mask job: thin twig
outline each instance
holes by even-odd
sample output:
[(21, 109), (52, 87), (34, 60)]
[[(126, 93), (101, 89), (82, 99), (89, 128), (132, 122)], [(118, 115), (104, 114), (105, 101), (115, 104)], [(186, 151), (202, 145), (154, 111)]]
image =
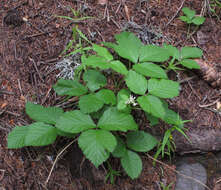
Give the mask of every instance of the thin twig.
[(219, 99), (215, 100), (214, 102), (204, 105), (199, 104), (198, 106), (202, 108), (210, 107), (211, 106), (217, 103), (218, 101), (219, 103)]
[(32, 63), (33, 62), (34, 67), (36, 70), (39, 77), (42, 82), (44, 82), (44, 81), (38, 69), (35, 61), (33, 61), (35, 60), (29, 57), (29, 59)]
[(1, 174), (0, 181), (4, 178), (5, 170), (4, 169), (0, 169)]
[(7, 132), (10, 132), (10, 130), (6, 128), (5, 128), (0, 125), (0, 129), (1, 129)]
[(204, 184), (200, 181), (194, 178), (181, 173), (182, 172), (180, 172), (164, 163), (154, 158), (148, 154), (146, 154), (148, 158), (149, 158), (154, 161), (164, 166), (173, 171), (179, 175), (183, 176), (185, 178), (189, 179), (198, 183), (206, 188), (206, 189), (211, 190), (208, 186)]
[(180, 7), (179, 7), (177, 11), (174, 15), (168, 22), (165, 26), (166, 27), (171, 23), (178, 14), (182, 8), (184, 3), (185, 3), (185, 0), (183, 0)]
[(22, 90), (21, 86), (20, 79), (17, 79), (18, 83), (19, 90), (21, 94), (21, 96), (24, 96)]
[(54, 161), (48, 176), (46, 182), (45, 180), (45, 184), (46, 186), (49, 180), (51, 175), (56, 163), (57, 163), (58, 159), (64, 151), (74, 143), (77, 139), (78, 138), (75, 139), (68, 144), (68, 145), (64, 147), (61, 151), (56, 157), (55, 161)]

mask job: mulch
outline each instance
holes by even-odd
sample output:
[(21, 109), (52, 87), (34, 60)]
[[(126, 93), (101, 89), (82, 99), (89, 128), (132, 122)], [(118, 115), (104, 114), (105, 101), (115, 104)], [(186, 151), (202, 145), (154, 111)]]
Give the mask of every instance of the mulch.
[[(108, 5), (100, 5), (94, 0), (83, 1), (79, 0), (52, 0), (48, 1), (38, 0), (9, 0), (0, 2), (0, 131), (0, 190), (13, 189), (62, 189), (66, 190), (101, 189), (146, 189), (151, 190), (160, 189), (160, 181), (167, 185), (175, 181), (175, 173), (167, 167), (159, 164), (153, 167), (151, 159), (143, 155), (144, 168), (140, 178), (133, 181), (123, 174), (116, 179), (115, 186), (104, 182), (106, 169), (101, 167), (97, 170), (87, 161), (82, 162), (83, 158), (77, 147), (70, 148), (59, 160), (50, 177), (48, 184), (45, 183), (54, 160), (59, 151), (70, 142), (66, 139), (58, 139), (55, 144), (47, 147), (35, 148), (30, 147), (17, 150), (8, 150), (6, 138), (9, 131), (16, 125), (25, 125), (32, 122), (24, 112), (25, 102), (30, 101), (46, 106), (57, 104), (62, 99), (53, 92), (52, 86), (56, 81), (59, 70), (54, 69), (55, 64), (62, 59), (61, 53), (65, 48), (72, 36), (72, 28), (76, 26), (93, 42), (114, 41), (114, 34), (126, 29), (150, 37), (142, 39), (146, 43), (152, 42), (160, 44), (166, 42), (178, 47), (189, 46), (198, 46), (204, 51), (204, 59), (211, 65), (220, 67), (221, 57), (221, 23), (216, 17), (206, 14), (206, 22), (198, 29), (201, 33), (196, 32), (190, 39), (186, 39), (187, 26), (177, 18), (181, 13), (177, 12), (182, 2), (178, 0), (158, 1), (124, 1), (109, 0)], [(172, 108), (180, 113), (183, 118), (193, 120), (188, 127), (220, 127), (220, 116), (212, 111), (198, 106), (209, 104), (220, 98), (220, 89), (215, 89), (199, 75), (191, 71), (178, 72), (174, 77), (178, 80), (183, 80), (181, 94), (178, 98), (171, 100), (170, 104)], [(81, 16), (89, 16), (93, 18), (80, 21), (72, 21), (56, 17), (56, 15), (73, 17), (70, 7), (78, 11)], [(202, 0), (186, 1), (183, 6), (188, 6), (200, 13), (203, 7)], [(121, 169), (115, 160), (113, 161), (115, 169)], [(156, 34), (161, 34), (159, 38), (155, 41)], [(220, 10), (216, 12), (220, 17)], [(186, 79), (193, 76), (191, 80)]]

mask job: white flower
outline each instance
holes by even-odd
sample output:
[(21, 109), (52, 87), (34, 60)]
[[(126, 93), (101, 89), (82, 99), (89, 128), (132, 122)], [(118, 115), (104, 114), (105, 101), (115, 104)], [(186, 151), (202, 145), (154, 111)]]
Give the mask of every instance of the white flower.
[(129, 99), (125, 102), (125, 104), (129, 105), (127, 104), (132, 104), (134, 106), (138, 105), (137, 104), (135, 101), (136, 98), (134, 96), (130, 95)]

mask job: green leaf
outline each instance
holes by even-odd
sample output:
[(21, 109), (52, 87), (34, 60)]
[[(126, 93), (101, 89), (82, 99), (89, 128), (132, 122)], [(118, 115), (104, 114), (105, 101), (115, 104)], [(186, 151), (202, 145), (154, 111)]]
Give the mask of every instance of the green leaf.
[(183, 126), (183, 122), (178, 113), (174, 112), (174, 111), (167, 108), (165, 108), (165, 116), (162, 118), (160, 118), (166, 122), (166, 123), (171, 124), (178, 126), (182, 126), (181, 127)]
[(98, 71), (96, 70), (87, 70), (83, 75), (83, 79), (86, 83), (87, 81), (87, 86), (90, 90), (91, 91), (95, 91), (102, 87), (104, 87), (107, 83), (106, 77)]
[(141, 75), (132, 70), (130, 70), (126, 76), (125, 79), (127, 85), (130, 90), (135, 93), (140, 95), (144, 95), (147, 90), (147, 81), (144, 76)]
[(189, 25), (192, 21), (189, 17), (185, 16), (180, 16), (179, 19), (182, 20), (182, 21), (188, 23)]
[(180, 61), (179, 64), (180, 64), (187, 68), (192, 69), (200, 69), (200, 67), (198, 63), (194, 60), (190, 59), (184, 59)]
[(126, 103), (130, 97), (130, 91), (127, 89), (122, 89), (118, 92), (117, 96), (117, 100), (118, 104), (117, 105), (117, 109), (122, 112), (129, 113), (130, 113), (131, 110), (130, 105), (126, 104)]
[(204, 23), (205, 19), (204, 17), (197, 16), (191, 21), (196, 25), (200, 25)]
[(101, 90), (94, 95), (105, 104), (109, 104), (114, 105), (116, 104), (116, 98), (114, 92), (108, 89), (103, 89)]
[(165, 109), (162, 101), (157, 97), (151, 95), (147, 95), (145, 96), (140, 96), (137, 100), (137, 101), (143, 110), (150, 114), (151, 114), (156, 117), (160, 118), (164, 118), (165, 114)]
[(113, 152), (117, 144), (117, 142), (115, 138), (112, 134), (111, 132), (104, 130), (89, 130), (87, 131), (82, 133), (79, 138), (78, 141), (79, 146), (82, 150), (87, 159), (88, 159), (97, 167), (109, 158), (109, 152)]
[(142, 170), (142, 161), (138, 154), (136, 154), (136, 153), (129, 150), (127, 150), (126, 154), (121, 159), (121, 164), (124, 169), (128, 175), (129, 176), (133, 179), (138, 178)]
[(163, 98), (171, 98), (175, 97), (179, 95), (179, 83), (171, 80), (162, 79), (158, 80), (158, 79), (151, 78), (148, 82), (148, 90), (150, 94)]
[(161, 78), (167, 79), (167, 75), (165, 71), (158, 65), (151, 63), (150, 63), (144, 62), (146, 63), (137, 64), (133, 66), (133, 70), (137, 71), (136, 72), (148, 77)]
[(99, 110), (103, 107), (104, 104), (102, 100), (101, 100), (94, 94), (90, 94), (82, 96), (81, 96), (79, 100), (79, 106), (80, 110), (84, 113), (90, 113), (95, 112)]
[(122, 32), (119, 34), (115, 35), (115, 38), (117, 42), (117, 44), (111, 44), (111, 47), (122, 57), (126, 59), (128, 59), (134, 63), (137, 63), (139, 55), (139, 50), (142, 45), (142, 44), (138, 37), (136, 37), (133, 33), (127, 32)]
[(28, 126), (20, 126), (22, 127), (17, 126), (16, 127), (12, 129), (12, 131), (8, 134), (7, 141), (8, 144), (7, 145), (8, 148), (13, 149), (21, 148), (25, 146), (25, 137), (28, 131)]
[(43, 146), (51, 144), (56, 140), (57, 134), (56, 128), (50, 125), (48, 125), (44, 123), (40, 122), (36, 122), (28, 126), (28, 132), (25, 137), (25, 146)]
[(96, 126), (90, 116), (85, 114), (78, 110), (73, 110), (75, 111), (71, 111), (67, 112), (61, 116), (59, 120), (58, 120), (56, 124), (56, 128), (57, 128), (67, 133), (78, 133), (84, 131), (88, 129), (95, 128)]
[(36, 121), (44, 122), (50, 124), (55, 124), (58, 118), (63, 114), (63, 110), (61, 108), (53, 107), (44, 107), (40, 105), (34, 104), (30, 102), (27, 102), (26, 105), (26, 112), (29, 116), (31, 118)]
[(145, 113), (145, 114), (147, 118), (150, 122), (150, 126), (154, 126), (158, 124), (159, 124), (159, 119), (156, 117), (146, 112)]
[(127, 75), (128, 71), (126, 67), (123, 63), (118, 60), (114, 61), (112, 61), (109, 63), (110, 67), (110, 68), (119, 73), (125, 75)]
[(117, 140), (117, 145), (112, 153), (113, 156), (119, 158), (123, 157), (126, 152), (127, 151), (126, 146), (124, 142), (119, 136), (115, 136)]
[(167, 50), (169, 55), (172, 57), (173, 57), (178, 60), (179, 60), (180, 56), (180, 51), (175, 47), (171, 45), (164, 44), (164, 46), (163, 47)]
[(58, 95), (62, 95), (79, 96), (87, 93), (87, 91), (88, 91), (86, 87), (79, 83), (78, 81), (74, 80), (69, 80), (59, 79), (57, 83), (53, 87), (53, 88)]
[(57, 135), (65, 137), (73, 138), (77, 135), (76, 134), (65, 132), (57, 128), (56, 127), (57, 131)]
[(85, 56), (82, 56), (82, 64), (86, 66), (89, 66), (93, 68), (108, 69), (110, 68), (109, 62), (103, 57), (99, 57), (95, 55), (92, 55), (86, 58)]
[(201, 49), (194, 47), (183, 47), (181, 50), (181, 59), (192, 58), (199, 58), (201, 57), (203, 53)]
[(94, 44), (93, 45), (93, 49), (96, 53), (97, 52), (98, 55), (105, 58), (108, 62), (109, 61), (113, 60), (113, 57), (107, 49), (101, 46)]
[(182, 7), (182, 12), (190, 19), (192, 19), (195, 15), (196, 14), (194, 10), (189, 9), (188, 7), (184, 7), (183, 9)]
[(139, 62), (163, 62), (168, 60), (170, 56), (168, 52), (165, 48), (162, 48), (158, 46), (154, 45), (145, 45), (147, 46), (142, 46), (141, 51), (140, 49), (140, 53)]
[(147, 152), (153, 149), (158, 143), (157, 139), (148, 133), (147, 133), (143, 131), (132, 131), (127, 134), (127, 144), (129, 148), (135, 151), (140, 152)]
[(113, 107), (114, 108), (110, 108), (104, 112), (103, 116), (100, 119), (98, 123), (98, 127), (102, 129), (116, 131), (121, 131), (125, 132), (129, 130), (137, 130), (138, 128), (137, 124), (136, 123), (131, 115), (126, 113), (120, 112), (115, 108)]

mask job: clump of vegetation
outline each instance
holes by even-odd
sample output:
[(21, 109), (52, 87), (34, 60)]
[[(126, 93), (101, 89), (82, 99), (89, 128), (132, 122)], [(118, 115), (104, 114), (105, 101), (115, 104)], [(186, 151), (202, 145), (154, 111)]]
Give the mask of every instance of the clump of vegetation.
[(187, 7), (183, 7), (185, 8), (182, 8), (182, 12), (186, 15), (185, 16), (181, 16), (179, 17), (180, 19), (181, 20), (187, 23), (188, 24), (194, 24), (198, 26), (198, 25), (202, 25), (204, 23), (205, 19), (204, 17), (200, 16), (196, 16), (196, 14), (195, 10), (192, 10)]
[[(26, 105), (26, 112), (35, 122), (28, 126), (17, 126), (8, 134), (8, 148), (21, 148), (25, 146), (43, 146), (51, 144), (56, 140), (57, 136), (64, 136), (72, 138), (76, 138), (79, 146), (86, 157), (97, 167), (106, 161), (112, 156), (120, 159), (121, 164), (126, 173), (133, 179), (137, 178), (140, 174), (142, 170), (142, 161), (139, 155), (140, 152), (147, 152), (157, 147), (158, 149), (157, 154), (164, 155), (165, 151), (172, 150), (171, 135), (174, 129), (185, 135), (183, 129), (185, 123), (178, 114), (169, 108), (166, 99), (179, 96), (180, 86), (178, 82), (170, 80), (167, 75), (167, 71), (181, 69), (184, 67), (192, 69), (199, 69), (199, 65), (191, 58), (198, 58), (202, 56), (202, 51), (194, 47), (184, 47), (179, 50), (171, 45), (165, 45), (161, 47), (154, 45), (144, 45), (133, 33), (127, 32), (123, 32), (115, 35), (116, 43), (103, 43), (106, 48), (93, 43), (90, 51), (93, 50), (92, 54), (84, 53), (81, 57), (82, 64), (78, 67), (74, 80), (60, 79), (53, 87), (57, 94), (69, 98), (75, 97), (76, 104), (71, 111), (65, 111), (58, 107), (45, 107), (29, 102)], [(147, 118), (152, 126), (158, 124), (160, 120), (168, 124), (169, 128), (166, 132), (161, 143), (153, 136), (145, 131), (140, 129), (132, 114), (132, 110), (140, 110), (145, 113)], [(107, 48), (111, 48), (117, 53), (120, 59), (115, 59)], [(113, 176), (119, 173), (111, 169), (108, 177), (113, 181)], [(111, 86), (108, 81), (112, 81), (115, 86)]]

